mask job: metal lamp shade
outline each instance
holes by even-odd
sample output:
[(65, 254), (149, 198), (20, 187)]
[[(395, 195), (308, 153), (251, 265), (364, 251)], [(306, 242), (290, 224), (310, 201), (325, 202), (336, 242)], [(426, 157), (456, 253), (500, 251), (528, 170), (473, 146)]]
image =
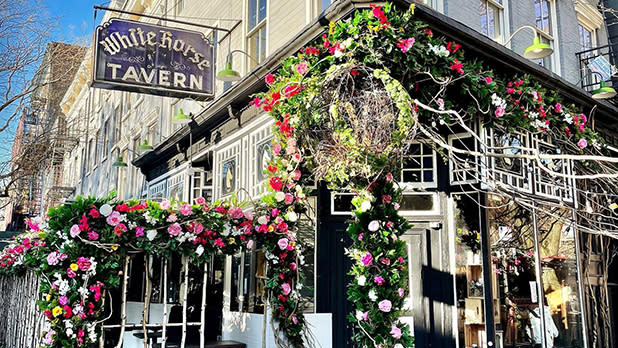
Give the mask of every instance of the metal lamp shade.
[(553, 53), (553, 49), (549, 45), (545, 43), (541, 43), (539, 38), (535, 37), (533, 40), (533, 44), (525, 49), (523, 56), (527, 59), (541, 59), (547, 57)]
[(217, 73), (217, 79), (221, 81), (236, 81), (240, 80), (241, 76), (240, 73), (232, 69), (232, 65), (230, 61), (229, 60), (226, 64), (226, 69), (222, 70)]

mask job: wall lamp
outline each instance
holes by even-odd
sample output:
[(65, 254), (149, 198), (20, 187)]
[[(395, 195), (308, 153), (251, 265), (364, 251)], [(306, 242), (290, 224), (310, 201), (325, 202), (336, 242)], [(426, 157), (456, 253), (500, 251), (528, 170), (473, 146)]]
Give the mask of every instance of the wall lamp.
[(595, 99), (606, 99), (613, 98), (618, 93), (611, 87), (606, 85), (605, 81), (603, 79), (603, 75), (597, 72), (593, 71), (590, 71), (594, 74), (601, 76), (600, 87), (592, 92), (592, 98)]
[(517, 33), (523, 29), (529, 29), (533, 31), (534, 35), (533, 41), (532, 45), (528, 46), (523, 53), (523, 57), (531, 60), (544, 58), (552, 54), (553, 50), (550, 45), (541, 42), (536, 28), (531, 26), (525, 25), (520, 27), (513, 33), (503, 45), (506, 46), (512, 39)]
[(232, 69), (232, 54), (237, 52), (242, 53), (245, 55), (255, 63), (260, 64), (255, 59), (248, 54), (242, 50), (233, 50), (227, 55), (225, 69), (218, 72), (216, 78), (221, 81), (237, 81), (241, 79), (241, 75), (239, 72)]
[(172, 123), (175, 124), (183, 124), (181, 125), (189, 124), (192, 120), (192, 114), (187, 115), (183, 112), (182, 108), (179, 108), (177, 114), (172, 117)]

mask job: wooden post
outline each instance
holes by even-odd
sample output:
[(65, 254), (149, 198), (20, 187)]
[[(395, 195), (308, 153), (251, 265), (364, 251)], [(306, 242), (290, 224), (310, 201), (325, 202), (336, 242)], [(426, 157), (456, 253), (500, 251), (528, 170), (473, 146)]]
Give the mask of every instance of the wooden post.
[(180, 348), (185, 348), (186, 339), (187, 333), (187, 304), (188, 282), (189, 278), (188, 274), (189, 272), (188, 261), (188, 257), (183, 257), (184, 267), (184, 283), (183, 298), (182, 329), (182, 335)]
[(168, 261), (166, 257), (164, 260), (163, 278), (164, 276), (163, 287), (163, 302), (162, 337), (162, 348), (166, 348), (167, 334), (168, 309), (167, 305), (168, 297), (167, 290), (168, 274), (167, 276), (168, 270)]
[(203, 272), (202, 295), (201, 311), (200, 328), (200, 348), (205, 348), (205, 317), (207, 289), (208, 269), (208, 263), (204, 262)]
[(123, 275), (123, 288), (121, 308), (121, 327), (119, 339), (118, 343), (115, 348), (120, 348), (122, 347), (125, 329), (126, 323), (126, 300), (128, 289), (128, 270), (130, 258), (129, 254), (125, 257), (125, 261)]

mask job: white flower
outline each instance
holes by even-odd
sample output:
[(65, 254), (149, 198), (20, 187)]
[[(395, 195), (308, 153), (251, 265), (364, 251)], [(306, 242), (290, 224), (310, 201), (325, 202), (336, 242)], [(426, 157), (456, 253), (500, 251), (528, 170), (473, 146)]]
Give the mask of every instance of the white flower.
[(102, 215), (106, 217), (110, 215), (112, 212), (112, 208), (109, 204), (105, 204), (100, 207), (99, 211)]
[(369, 210), (371, 207), (371, 202), (367, 200), (366, 200), (361, 203), (360, 210), (361, 212), (365, 212)]
[(365, 286), (366, 282), (366, 276), (362, 275), (357, 279), (357, 284), (360, 286)]
[(573, 122), (573, 118), (571, 114), (564, 114), (564, 122), (569, 123), (567, 124), (572, 124)]
[(268, 221), (266, 217), (267, 216), (260, 216), (257, 221), (258, 221), (259, 224), (263, 225), (267, 223)]
[(364, 317), (364, 313), (362, 311), (358, 310), (356, 310), (355, 316), (358, 321), (363, 321)]
[(428, 44), (429, 46), (429, 51), (438, 56), (444, 57), (448, 57), (450, 53), (446, 48), (445, 46), (441, 45), (436, 45)]
[(153, 241), (157, 234), (157, 231), (155, 230), (148, 230), (146, 233), (147, 238), (149, 241)]
[(203, 245), (199, 245), (196, 249), (196, 254), (201, 256), (203, 254), (204, 250), (204, 249)]
[(275, 199), (279, 202), (283, 201), (285, 198), (285, 193), (280, 191), (277, 191), (275, 195)]
[(298, 219), (298, 215), (293, 211), (291, 211), (286, 214), (286, 216), (287, 220), (291, 222), (296, 222)]
[(375, 302), (377, 300), (377, 296), (375, 292), (376, 291), (372, 289), (372, 290), (369, 291), (368, 295), (371, 301)]
[(78, 294), (79, 293), (81, 297), (85, 298), (89, 295), (89, 291), (88, 289), (84, 287), (80, 287), (78, 290)]
[(225, 236), (229, 236), (231, 232), (231, 227), (230, 225), (226, 223), (224, 226), (224, 230), (221, 233), (221, 235)]
[(404, 346), (402, 344), (398, 343), (392, 348), (404, 348)]
[(412, 302), (410, 298), (408, 297), (407, 296), (404, 300), (403, 307), (402, 305), (402, 310), (407, 311), (412, 310)]

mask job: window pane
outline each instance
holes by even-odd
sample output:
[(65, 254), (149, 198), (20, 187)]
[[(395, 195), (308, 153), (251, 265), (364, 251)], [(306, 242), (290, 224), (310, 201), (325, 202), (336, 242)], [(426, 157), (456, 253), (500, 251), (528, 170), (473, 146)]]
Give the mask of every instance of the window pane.
[(404, 194), (402, 197), (401, 205), (400, 209), (404, 211), (429, 211), (433, 210), (434, 206), (434, 196), (431, 194)]
[(258, 62), (262, 62), (265, 59), (266, 55), (266, 26), (265, 26), (260, 30), (259, 39), (260, 40), (259, 45), (260, 49), (259, 50), (259, 55)]
[(258, 23), (265, 19), (266, 17), (266, 0), (259, 0), (258, 19)]
[(257, 22), (257, 8), (256, 10), (257, 4), (257, 0), (249, 0), (249, 7), (248, 11), (249, 17), (249, 30), (253, 29), (256, 26)]

